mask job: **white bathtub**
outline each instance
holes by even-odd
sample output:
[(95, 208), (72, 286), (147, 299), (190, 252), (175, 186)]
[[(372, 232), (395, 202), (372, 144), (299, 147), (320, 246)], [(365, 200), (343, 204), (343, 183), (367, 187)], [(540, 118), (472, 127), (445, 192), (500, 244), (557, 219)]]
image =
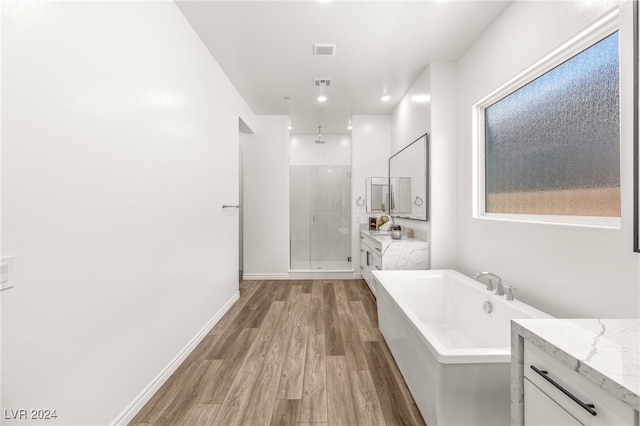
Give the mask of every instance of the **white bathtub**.
[[(373, 271), (376, 280), (379, 327), (428, 426), (505, 425), (510, 424), (510, 320), (517, 318), (550, 318), (550, 316), (519, 301), (506, 301), (505, 296), (497, 296), (486, 290), (486, 286), (454, 270), (403, 271)], [(491, 302), (493, 310), (489, 315), (483, 311), (483, 303), (487, 301)]]

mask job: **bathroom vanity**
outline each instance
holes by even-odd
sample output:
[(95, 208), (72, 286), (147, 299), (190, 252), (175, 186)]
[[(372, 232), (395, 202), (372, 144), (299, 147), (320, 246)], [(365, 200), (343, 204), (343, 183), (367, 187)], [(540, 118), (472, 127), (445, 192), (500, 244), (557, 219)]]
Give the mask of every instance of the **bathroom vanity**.
[(395, 240), (391, 238), (390, 232), (361, 230), (360, 235), (360, 269), (363, 278), (366, 282), (374, 295), (376, 294), (376, 282), (372, 275), (372, 271), (377, 270), (396, 270), (400, 269), (411, 270), (429, 269), (429, 245), (427, 241), (417, 238), (407, 238), (404, 235), (400, 240)]
[(511, 352), (511, 424), (531, 426), (538, 425), (623, 425), (638, 426), (640, 406), (640, 319), (522, 319), (512, 321)]

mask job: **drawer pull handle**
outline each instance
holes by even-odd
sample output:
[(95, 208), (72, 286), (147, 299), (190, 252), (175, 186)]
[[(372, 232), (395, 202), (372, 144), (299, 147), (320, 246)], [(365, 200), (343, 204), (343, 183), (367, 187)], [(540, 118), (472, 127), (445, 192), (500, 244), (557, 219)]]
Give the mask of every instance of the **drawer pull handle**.
[(376, 247), (375, 250), (379, 251), (380, 253), (381, 249)]
[(364, 250), (362, 249), (360, 249), (360, 252), (364, 252)]
[(380, 267), (376, 265), (375, 264), (375, 268), (378, 270), (381, 270), (381, 267)]
[(548, 376), (548, 371), (541, 370), (532, 365), (531, 364), (530, 368), (537, 373), (559, 390), (575, 402), (592, 415), (595, 416), (597, 415), (596, 411), (594, 410), (595, 406), (594, 404), (586, 404), (579, 399), (563, 387)]

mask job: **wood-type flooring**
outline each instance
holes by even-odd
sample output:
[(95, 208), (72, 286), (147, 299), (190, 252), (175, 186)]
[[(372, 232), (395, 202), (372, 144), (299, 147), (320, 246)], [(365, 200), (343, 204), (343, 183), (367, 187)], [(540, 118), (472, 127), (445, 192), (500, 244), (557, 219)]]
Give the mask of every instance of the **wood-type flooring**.
[(310, 280), (306, 281), (240, 281), (240, 298), (136, 416), (130, 425), (317, 425), (425, 425), (423, 420), (378, 328), (375, 300), (363, 280)]

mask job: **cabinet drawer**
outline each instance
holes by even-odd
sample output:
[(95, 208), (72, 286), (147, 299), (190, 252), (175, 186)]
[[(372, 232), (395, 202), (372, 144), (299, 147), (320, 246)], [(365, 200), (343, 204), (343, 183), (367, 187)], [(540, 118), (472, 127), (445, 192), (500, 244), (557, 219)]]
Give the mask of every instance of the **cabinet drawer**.
[[(525, 384), (527, 379), (540, 390), (559, 405), (568, 413), (582, 424), (589, 426), (604, 425), (621, 425), (637, 426), (635, 415), (635, 410), (609, 394), (598, 386), (531, 343), (525, 341), (524, 358), (524, 366)], [(594, 415), (545, 378), (551, 379), (584, 404), (593, 404)], [(526, 420), (528, 403), (525, 395), (525, 418)], [(532, 366), (539, 371), (535, 371)]]
[(372, 267), (371, 265), (372, 270), (382, 270), (383, 266), (382, 260), (382, 256), (379, 255), (375, 253), (373, 253), (370, 257), (372, 261)]
[(359, 259), (360, 259), (360, 266), (361, 273), (366, 269), (367, 265), (367, 253), (366, 248), (367, 247), (362, 244), (360, 244), (359, 251), (360, 255)]
[(580, 426), (581, 423), (534, 385), (529, 380), (525, 378), (524, 383), (525, 411), (525, 425), (530, 426)]
[(360, 238), (361, 242), (365, 245), (369, 248), (370, 248), (373, 253), (382, 254), (382, 243), (379, 241), (365, 234), (360, 233)]

